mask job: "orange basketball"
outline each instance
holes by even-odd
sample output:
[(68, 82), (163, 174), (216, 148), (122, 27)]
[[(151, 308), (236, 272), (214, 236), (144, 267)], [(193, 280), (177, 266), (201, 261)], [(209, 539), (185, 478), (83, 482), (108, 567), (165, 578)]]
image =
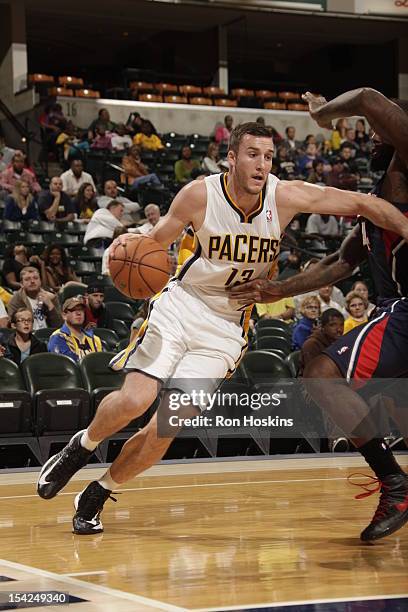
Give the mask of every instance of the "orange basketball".
[(117, 289), (129, 297), (135, 299), (143, 299), (151, 297), (161, 290), (168, 282), (170, 274), (170, 262), (167, 252), (153, 238), (143, 235), (129, 233), (118, 237), (112, 244), (109, 251), (109, 269), (112, 280)]

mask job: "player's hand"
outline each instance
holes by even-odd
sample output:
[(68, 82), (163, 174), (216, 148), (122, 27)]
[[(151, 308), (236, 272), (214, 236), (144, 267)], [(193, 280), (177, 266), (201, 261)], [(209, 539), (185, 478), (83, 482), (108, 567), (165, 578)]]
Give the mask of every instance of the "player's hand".
[(332, 129), (332, 124), (330, 120), (325, 120), (319, 119), (318, 112), (323, 106), (327, 104), (327, 100), (322, 96), (317, 96), (309, 92), (304, 93), (301, 98), (308, 104), (309, 108), (309, 112), (311, 116), (317, 123), (321, 128)]
[(245, 304), (260, 303), (272, 303), (278, 301), (284, 297), (283, 286), (282, 282), (263, 279), (259, 279), (237, 285), (228, 290), (231, 298), (237, 300), (241, 303)]

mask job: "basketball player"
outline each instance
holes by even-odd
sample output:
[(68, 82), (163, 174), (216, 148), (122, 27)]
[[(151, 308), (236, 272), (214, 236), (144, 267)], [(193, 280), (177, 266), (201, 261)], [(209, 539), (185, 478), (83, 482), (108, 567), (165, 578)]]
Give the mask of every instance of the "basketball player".
[[(393, 533), (408, 521), (408, 478), (397, 463), (386, 443), (376, 436), (375, 424), (368, 419), (360, 426), (369, 409), (364, 401), (346, 384), (339, 384), (339, 379), (358, 384), (360, 388), (372, 378), (407, 377), (408, 371), (408, 245), (396, 232), (381, 229), (374, 222), (363, 220), (345, 240), (339, 252), (326, 258), (311, 270), (282, 282), (256, 281), (232, 290), (231, 294), (234, 298), (248, 302), (268, 302), (316, 289), (350, 276), (357, 265), (368, 258), (380, 308), (366, 325), (360, 326), (339, 340), (311, 363), (304, 375), (313, 379), (328, 378), (326, 384), (309, 383), (308, 387), (316, 402), (347, 432), (354, 432), (354, 443), (375, 473), (381, 488), (379, 506), (370, 524), (361, 534), (362, 541), (374, 540)], [(385, 173), (374, 192), (392, 203), (408, 218), (408, 115), (396, 104), (375, 90), (360, 89), (348, 92), (329, 102), (309, 93), (305, 95), (311, 114), (322, 128), (328, 126), (333, 118), (363, 114), (375, 131), (372, 167), (377, 170), (384, 169)]]
[[(87, 430), (78, 432), (61, 452), (48, 460), (41, 470), (37, 491), (45, 500), (54, 497), (66, 484), (75, 472), (86, 464), (99, 443), (145, 412), (163, 387), (160, 416), (165, 421), (170, 416), (168, 402), (171, 389), (191, 394), (195, 379), (206, 379), (205, 392), (214, 393), (221, 380), (235, 369), (247, 346), (246, 331), (251, 309), (230, 298), (228, 288), (234, 284), (257, 278), (266, 278), (278, 254), (281, 231), (298, 212), (334, 213), (350, 216), (360, 214), (377, 224), (408, 238), (408, 220), (389, 203), (366, 195), (319, 187), (299, 181), (285, 182), (270, 174), (273, 155), (273, 143), (270, 129), (254, 123), (248, 123), (233, 129), (228, 154), (230, 174), (215, 175), (190, 183), (178, 193), (168, 212), (149, 234), (165, 248), (176, 240), (186, 226), (191, 224), (195, 233), (195, 252), (184, 264), (176, 278), (172, 279), (159, 295), (151, 300), (147, 325), (135, 344), (131, 345), (112, 360), (111, 368), (125, 370), (127, 374), (122, 390), (111, 393), (101, 402), (95, 417)], [(92, 482), (76, 497), (73, 530), (75, 534), (92, 534), (103, 530), (100, 515), (104, 503), (119, 486), (145, 470), (163, 457), (175, 434), (164, 437), (158, 437), (158, 419), (157, 411), (146, 427), (126, 442), (117, 458), (101, 480)], [(204, 406), (191, 404), (178, 410), (179, 418), (196, 416)]]

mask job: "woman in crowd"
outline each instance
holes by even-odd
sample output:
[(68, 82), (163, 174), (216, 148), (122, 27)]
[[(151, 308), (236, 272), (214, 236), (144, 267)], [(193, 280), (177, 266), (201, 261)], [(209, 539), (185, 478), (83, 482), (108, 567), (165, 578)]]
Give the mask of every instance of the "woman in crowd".
[(12, 194), (7, 197), (5, 201), (4, 216), (5, 220), (22, 222), (21, 221), (37, 219), (39, 218), (38, 210), (34, 196), (30, 192), (30, 187), (27, 181), (21, 180), (15, 183)]
[(76, 198), (75, 197), (74, 202), (76, 209), (76, 213), (79, 221), (83, 223), (89, 223), (89, 222), (98, 206), (94, 189), (92, 184), (88, 183), (83, 183), (79, 189)]
[(365, 144), (369, 142), (369, 137), (366, 131), (366, 127), (364, 119), (358, 119), (357, 121), (356, 119), (355, 130), (356, 135), (355, 137), (355, 141), (360, 148), (364, 147)]
[(368, 305), (367, 310), (367, 317), (370, 317), (376, 306), (375, 304), (369, 301), (369, 291), (368, 286), (365, 281), (361, 280), (357, 280), (352, 286), (351, 291), (357, 293), (365, 300), (366, 300)]
[(219, 154), (219, 145), (214, 142), (210, 142), (208, 146), (207, 153), (202, 162), (202, 169), (205, 173), (212, 174), (217, 174), (223, 171), (222, 164)]
[(349, 126), (346, 118), (340, 118), (336, 123), (335, 128), (332, 134), (331, 143), (332, 147), (332, 151), (335, 152), (339, 151), (342, 143), (346, 140), (346, 132)]
[(97, 118), (93, 120), (88, 129), (88, 138), (91, 142), (95, 136), (96, 126), (99, 125), (104, 125), (106, 132), (111, 132), (115, 130), (116, 124), (111, 121), (109, 111), (103, 108), (99, 110)]
[(42, 278), (42, 285), (47, 288), (56, 291), (60, 290), (65, 284), (71, 281), (75, 282), (79, 282), (77, 276), (68, 262), (65, 250), (60, 245), (54, 244), (50, 244), (45, 250), (43, 254), (41, 274)]
[(25, 308), (20, 308), (11, 316), (11, 326), (15, 333), (10, 337), (6, 345), (0, 345), (0, 355), (9, 358), (19, 366), (25, 359), (31, 355), (40, 353), (47, 352), (47, 348), (45, 344), (37, 339), (33, 334), (33, 316), (31, 311)]
[(320, 302), (316, 296), (308, 296), (301, 302), (300, 310), (302, 317), (294, 327), (292, 340), (293, 346), (293, 350), (298, 350), (302, 348), (304, 342), (311, 334), (317, 323), (317, 321), (320, 315)]
[(5, 282), (5, 286), (13, 291), (20, 289), (20, 273), (23, 268), (27, 266), (33, 266), (40, 269), (40, 260), (38, 256), (30, 256), (26, 247), (21, 244), (14, 244), (7, 248), (2, 272)]
[(140, 128), (140, 132), (136, 134), (133, 140), (133, 144), (140, 146), (141, 148), (153, 151), (155, 151), (165, 148), (158, 136), (155, 132), (153, 124), (148, 120), (143, 120)]
[(192, 159), (192, 151), (189, 145), (185, 145), (182, 149), (181, 154), (181, 158), (177, 161), (175, 163), (174, 169), (176, 182), (181, 184), (185, 184), (192, 180), (191, 174), (193, 170), (199, 168), (200, 164), (199, 164), (198, 160)]
[(354, 291), (350, 291), (346, 296), (346, 309), (350, 316), (345, 320), (344, 329), (345, 334), (353, 329), (358, 326), (368, 321), (367, 314), (367, 310), (368, 304), (367, 300), (358, 293)]

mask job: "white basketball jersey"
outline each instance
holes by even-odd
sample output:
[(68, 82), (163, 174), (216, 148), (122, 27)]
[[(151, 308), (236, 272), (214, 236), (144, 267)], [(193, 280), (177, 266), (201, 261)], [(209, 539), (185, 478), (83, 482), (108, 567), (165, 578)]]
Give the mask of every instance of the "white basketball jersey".
[(259, 197), (259, 205), (254, 211), (247, 215), (229, 195), (227, 185), (227, 173), (219, 175), (213, 175), (206, 178), (207, 204), (204, 223), (195, 234), (194, 247), (194, 254), (185, 261), (177, 276), (178, 280), (186, 290), (204, 301), (218, 314), (230, 320), (240, 320), (245, 307), (234, 300), (230, 299), (227, 289), (235, 284), (242, 283), (259, 278), (267, 278), (279, 253), (281, 233), (275, 199), (275, 190), (279, 179), (270, 174), (263, 190)]

